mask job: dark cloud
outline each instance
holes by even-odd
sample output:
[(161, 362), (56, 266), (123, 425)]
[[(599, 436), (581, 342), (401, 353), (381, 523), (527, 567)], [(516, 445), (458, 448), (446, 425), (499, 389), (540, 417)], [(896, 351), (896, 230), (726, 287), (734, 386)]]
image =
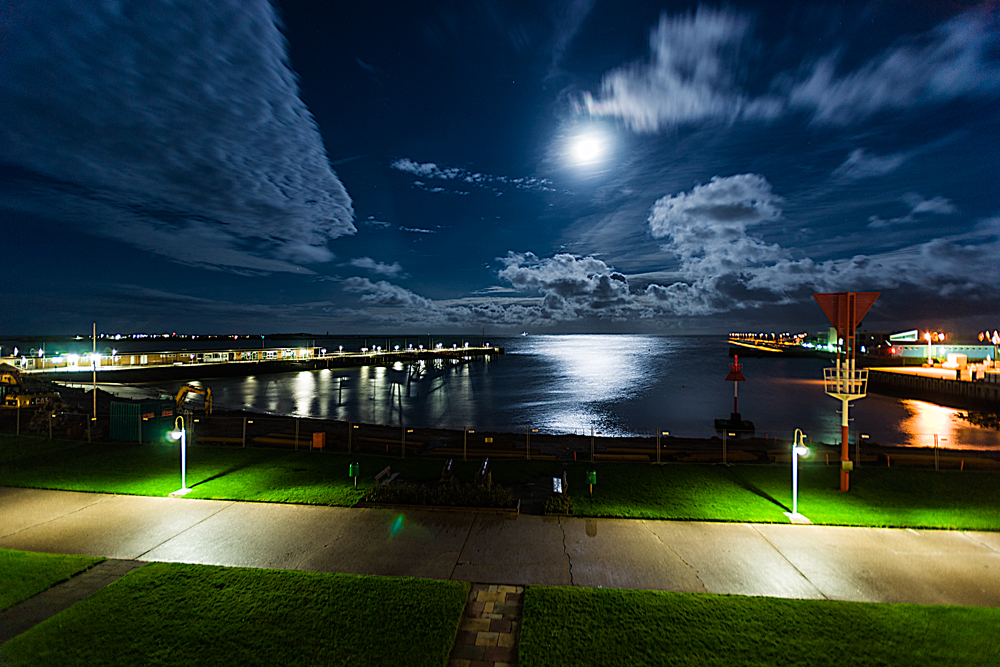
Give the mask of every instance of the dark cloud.
[(329, 261), (333, 256), (325, 245), (331, 239), (354, 232), (352, 202), (331, 168), (313, 118), (300, 99), (274, 10), (267, 0), (120, 4), (54, 0), (23, 4), (5, 29), (7, 44), (0, 62), (0, 161), (21, 168), (28, 176), (3, 191), (1, 205), (79, 224), (87, 229), (187, 263), (260, 271), (297, 271), (296, 264)]

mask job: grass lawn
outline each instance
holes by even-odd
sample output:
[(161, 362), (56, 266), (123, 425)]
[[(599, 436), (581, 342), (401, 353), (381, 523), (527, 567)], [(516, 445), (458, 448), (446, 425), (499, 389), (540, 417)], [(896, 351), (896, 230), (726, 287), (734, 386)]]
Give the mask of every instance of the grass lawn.
[(101, 558), (28, 552), (14, 550), (0, 549), (0, 582), (4, 582), (0, 589), (0, 612), (43, 591), (106, 559)]
[[(188, 498), (218, 499), (351, 506), (359, 500), (377, 473), (387, 466), (400, 473), (400, 481), (437, 481), (446, 460), (424, 457), (401, 458), (340, 453), (196, 446), (188, 449), (187, 483), (193, 489)], [(32, 437), (0, 436), (0, 485), (140, 495), (165, 496), (180, 487), (179, 443), (172, 442), (138, 444), (108, 443), (87, 444), (74, 441), (49, 441)], [(497, 460), (492, 463), (493, 482), (508, 485), (530, 481), (555, 469), (556, 463), (543, 461)], [(480, 462), (472, 461), (455, 461), (454, 470), (460, 481), (471, 481)], [(360, 462), (361, 474), (357, 491), (348, 475), (350, 462)]]
[(441, 667), (447, 660), (470, 588), (466, 582), (156, 563), (145, 566), (0, 647), (0, 663), (12, 665), (201, 665), (404, 665)]
[(863, 667), (894, 665), (910, 667), (951, 665), (958, 667), (1000, 664), (1000, 609), (820, 601), (627, 590), (532, 586), (526, 589), (518, 665), (525, 667), (572, 665), (576, 667), (596, 666), (683, 665), (737, 667), (755, 665)]
[[(671, 464), (659, 465), (600, 462), (596, 464), (577, 464), (570, 469), (569, 484), (575, 516), (766, 522), (789, 522), (783, 512), (792, 511), (790, 465), (752, 465)], [(864, 467), (851, 473), (851, 491), (846, 494), (839, 492), (839, 467), (809, 464), (800, 467), (798, 510), (814, 523), (862, 526), (920, 527), (955, 529), (1000, 530), (1000, 474), (989, 472), (932, 471), (924, 469)], [(585, 473), (589, 468), (598, 471), (593, 499), (589, 498)]]

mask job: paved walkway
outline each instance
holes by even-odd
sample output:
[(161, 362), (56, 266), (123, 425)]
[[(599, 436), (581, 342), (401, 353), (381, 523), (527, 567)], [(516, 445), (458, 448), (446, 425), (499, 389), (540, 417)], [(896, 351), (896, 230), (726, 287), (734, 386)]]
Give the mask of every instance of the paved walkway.
[(0, 644), (5, 642), (86, 598), (121, 577), (144, 564), (143, 562), (111, 559), (100, 563), (89, 569), (0, 613)]
[(112, 558), (451, 579), (470, 581), (672, 590), (800, 598), (958, 605), (1000, 606), (1000, 532), (897, 530), (788, 525), (589, 519), (496, 515), (462, 512), (394, 511), (108, 495), (0, 487), (0, 548), (100, 556)]

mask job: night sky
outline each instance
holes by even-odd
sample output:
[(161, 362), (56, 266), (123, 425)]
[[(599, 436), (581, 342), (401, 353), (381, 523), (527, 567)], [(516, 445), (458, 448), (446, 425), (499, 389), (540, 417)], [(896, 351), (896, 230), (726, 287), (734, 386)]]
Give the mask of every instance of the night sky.
[(883, 291), (864, 324), (875, 331), (927, 326), (966, 335), (1000, 326), (1000, 11), (996, 2), (752, 3), (708, 4), (633, 2), (352, 2), (8, 0), (0, 5), (0, 225), (4, 241), (0, 334), (86, 333), (95, 319), (99, 330), (204, 333), (652, 332), (819, 331), (827, 322), (809, 294), (819, 291)]

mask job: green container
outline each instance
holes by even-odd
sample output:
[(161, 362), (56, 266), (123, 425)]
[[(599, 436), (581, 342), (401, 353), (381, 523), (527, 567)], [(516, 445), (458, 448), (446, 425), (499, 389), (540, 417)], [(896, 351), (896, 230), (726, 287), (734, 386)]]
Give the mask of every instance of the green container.
[(117, 440), (146, 442), (161, 441), (166, 432), (172, 430), (175, 414), (175, 403), (171, 401), (138, 401), (134, 402), (112, 401), (110, 408), (110, 437)]
[(350, 463), (349, 466), (349, 477), (353, 478), (358, 476), (359, 472), (359, 463)]
[(597, 474), (596, 470), (587, 470), (587, 482), (592, 485), (597, 483)]

